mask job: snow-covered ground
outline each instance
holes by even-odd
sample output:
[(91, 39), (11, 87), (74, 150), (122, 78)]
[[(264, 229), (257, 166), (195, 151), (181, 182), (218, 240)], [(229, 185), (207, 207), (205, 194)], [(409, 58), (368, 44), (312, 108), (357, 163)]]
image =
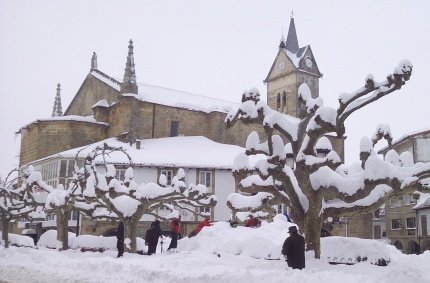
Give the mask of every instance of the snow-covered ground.
[[(322, 260), (315, 260), (311, 252), (306, 253), (306, 267), (303, 271), (290, 269), (282, 258), (278, 260), (267, 260), (267, 258), (278, 259), (283, 241), (287, 237), (288, 223), (279, 216), (273, 223), (263, 223), (260, 228), (231, 227), (226, 223), (217, 223), (211, 227), (205, 227), (200, 234), (193, 238), (184, 238), (179, 241), (178, 249), (174, 252), (160, 253), (150, 256), (125, 253), (124, 257), (117, 259), (115, 250), (108, 250), (102, 253), (96, 252), (81, 252), (77, 250), (59, 251), (42, 247), (34, 248), (0, 247), (0, 282), (92, 282), (185, 282), (189, 283), (198, 282), (244, 282), (248, 283), (257, 282), (298, 282), (302, 283), (311, 282), (349, 283), (378, 282), (397, 283), (412, 282), (421, 283), (430, 282), (430, 252), (428, 251), (421, 255), (404, 255), (389, 245), (372, 240), (333, 237), (322, 239)], [(368, 257), (370, 261), (349, 265), (330, 265), (327, 259), (335, 257), (342, 258)], [(388, 266), (377, 266), (370, 263), (371, 258), (389, 257), (390, 262)]]

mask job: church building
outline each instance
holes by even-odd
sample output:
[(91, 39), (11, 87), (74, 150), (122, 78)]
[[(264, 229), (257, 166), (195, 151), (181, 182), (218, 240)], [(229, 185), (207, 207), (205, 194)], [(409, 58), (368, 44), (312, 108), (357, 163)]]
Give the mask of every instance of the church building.
[[(96, 53), (93, 53), (89, 72), (70, 104), (63, 113), (61, 102), (61, 84), (57, 85), (52, 117), (36, 120), (20, 129), (21, 138), (20, 167), (36, 164), (45, 179), (51, 180), (50, 185), (66, 184), (72, 173), (71, 157), (65, 161), (60, 158), (65, 151), (96, 143), (105, 139), (115, 138), (133, 145), (137, 142), (167, 138), (200, 136), (216, 144), (244, 146), (248, 135), (253, 131), (264, 133), (262, 126), (248, 125), (237, 123), (232, 127), (227, 128), (224, 121), (228, 112), (238, 108), (240, 101), (232, 102), (137, 82), (133, 41), (130, 39), (123, 78), (121, 82), (100, 70)], [(302, 119), (305, 115), (305, 111), (298, 98), (298, 88), (304, 81), (308, 85), (314, 98), (319, 97), (319, 80), (322, 76), (310, 46), (299, 47), (294, 19), (291, 17), (287, 39), (281, 38), (276, 57), (264, 81), (267, 86), (267, 104), (273, 109), (290, 116), (294, 119)], [(224, 184), (223, 195), (236, 190), (230, 168), (201, 168), (190, 163), (189, 167), (197, 168), (193, 176), (193, 183), (201, 183), (198, 172), (212, 172), (211, 183), (215, 189), (218, 184)], [(339, 156), (344, 159), (344, 139), (328, 136)], [(156, 177), (170, 169), (173, 175), (178, 166), (170, 164), (170, 168), (156, 168), (152, 182), (158, 182)], [(215, 179), (215, 170), (229, 170), (229, 174), (220, 174), (229, 181)], [(368, 237), (359, 231), (365, 231), (360, 228), (355, 236)], [(215, 194), (222, 192), (214, 190)], [(285, 208), (281, 207), (280, 212)]]

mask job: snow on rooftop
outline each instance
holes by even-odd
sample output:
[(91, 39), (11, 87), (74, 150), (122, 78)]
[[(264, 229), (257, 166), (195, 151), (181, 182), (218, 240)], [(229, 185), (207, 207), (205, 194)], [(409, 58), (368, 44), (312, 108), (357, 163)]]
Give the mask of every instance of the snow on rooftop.
[[(228, 101), (195, 94), (147, 84), (138, 83), (138, 95), (127, 93), (122, 95), (127, 96), (136, 96), (139, 100), (157, 104), (204, 112), (208, 113), (213, 112), (219, 112), (228, 113), (231, 109), (238, 108), (239, 103), (236, 103)], [(95, 77), (120, 92), (120, 86), (117, 80), (97, 70), (94, 70), (90, 73)]]
[(98, 70), (93, 70), (89, 73), (92, 75), (96, 78), (100, 80), (109, 86), (113, 88), (118, 91), (120, 91), (120, 83), (116, 80), (115, 79), (110, 77), (102, 72)]
[[(174, 137), (142, 140), (140, 149), (136, 149), (134, 144), (132, 147), (129, 143), (121, 142), (115, 138), (111, 138), (86, 146), (65, 151), (49, 156), (38, 161), (54, 158), (74, 158), (79, 150), (80, 152), (79, 157), (83, 158), (98, 145), (102, 146), (106, 142), (109, 146), (122, 147), (132, 158), (134, 164), (140, 166), (163, 166), (208, 168), (231, 169), (236, 155), (245, 151), (244, 148), (234, 145), (223, 144), (215, 142), (205, 137), (199, 136), (191, 136), (187, 137)], [(120, 152), (113, 152), (106, 159), (108, 163), (123, 164), (128, 164), (129, 162), (126, 156)]]
[(109, 104), (107, 100), (106, 99), (102, 99), (92, 106), (92, 108), (97, 107), (109, 107)]
[[(181, 108), (190, 110), (206, 112), (206, 113), (217, 112), (227, 113), (231, 110), (239, 107), (239, 103), (232, 102), (200, 95), (185, 92), (162, 87), (155, 86), (147, 84), (138, 84), (138, 93), (137, 98), (142, 101), (145, 101), (157, 104)], [(122, 94), (125, 95), (135, 95), (133, 94)]]
[(309, 45), (307, 45), (307, 46), (299, 48), (299, 49), (296, 53), (292, 53), (292, 52), (286, 49), (283, 49), (292, 62), (296, 68), (299, 68), (300, 61), (301, 61), (306, 53), (306, 52), (309, 47)]
[[(392, 145), (395, 145), (410, 137), (417, 136), (415, 135), (423, 134), (429, 132), (430, 132), (430, 128), (424, 128), (422, 129), (416, 130), (404, 133), (401, 137), (397, 139), (392, 142)], [(377, 151), (380, 153), (388, 148), (388, 146), (385, 146)]]
[(61, 116), (53, 117), (38, 119), (32, 122), (27, 124), (19, 130), (24, 129), (30, 125), (36, 123), (40, 122), (57, 121), (74, 121), (92, 123), (103, 125), (108, 125), (108, 123), (103, 122), (99, 122), (92, 116), (84, 116), (72, 115), (69, 115), (65, 116)]

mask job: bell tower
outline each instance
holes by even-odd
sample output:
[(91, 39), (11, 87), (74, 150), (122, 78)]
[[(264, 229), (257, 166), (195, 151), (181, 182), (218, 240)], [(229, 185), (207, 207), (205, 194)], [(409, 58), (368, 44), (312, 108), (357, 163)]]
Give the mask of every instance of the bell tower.
[(309, 87), (314, 98), (319, 97), (319, 80), (322, 76), (319, 70), (311, 49), (310, 44), (300, 48), (298, 41), (293, 14), (291, 14), (289, 29), (286, 42), (282, 34), (277, 55), (267, 76), (264, 82), (267, 86), (267, 104), (274, 110), (299, 118), (303, 118), (306, 114), (304, 107), (298, 100), (298, 88), (302, 83), (306, 83)]

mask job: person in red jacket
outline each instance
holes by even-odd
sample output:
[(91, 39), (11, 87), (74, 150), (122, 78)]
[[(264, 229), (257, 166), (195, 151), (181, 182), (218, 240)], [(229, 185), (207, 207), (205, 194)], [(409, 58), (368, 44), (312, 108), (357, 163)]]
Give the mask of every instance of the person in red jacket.
[(203, 228), (207, 226), (211, 226), (211, 224), (209, 222), (209, 217), (205, 217), (205, 218), (202, 222), (198, 224), (196, 228), (190, 233), (189, 237), (192, 237), (198, 234)]
[(168, 248), (168, 250), (172, 249), (176, 249), (177, 247), (178, 236), (179, 236), (181, 229), (181, 217), (179, 214), (179, 218), (172, 219), (170, 223), (171, 232), (172, 236), (172, 239)]

